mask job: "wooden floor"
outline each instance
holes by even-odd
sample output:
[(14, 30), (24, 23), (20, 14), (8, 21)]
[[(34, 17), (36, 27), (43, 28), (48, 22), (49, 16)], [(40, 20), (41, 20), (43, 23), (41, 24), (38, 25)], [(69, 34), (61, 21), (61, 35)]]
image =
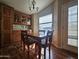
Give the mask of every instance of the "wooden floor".
[[(51, 59), (78, 59), (78, 55), (75, 53), (70, 52), (70, 51), (65, 50), (61, 49), (63, 50), (57, 48), (53, 46), (51, 49)], [(46, 54), (46, 59), (49, 59), (49, 52), (47, 47)], [(43, 53), (42, 51), (42, 55), (41, 59), (43, 59)], [(43, 50), (43, 49), (42, 48), (42, 50)]]
[[(0, 59), (28, 59), (26, 53), (22, 52), (24, 51), (19, 50), (15, 47), (11, 47), (7, 49), (7, 47), (4, 49), (0, 50)], [(51, 59), (78, 59), (78, 55), (74, 53), (64, 50), (58, 49), (57, 48), (53, 46), (52, 48), (51, 46)], [(47, 49), (46, 54), (46, 59), (49, 59), (48, 51), (48, 47)], [(34, 59), (35, 56), (32, 54), (31, 53), (30, 59)], [(41, 59), (43, 59), (43, 48), (42, 51), (42, 55)], [(4, 57), (1, 56), (5, 55), (4, 56)], [(6, 56), (8, 57), (5, 57)]]
[(78, 55), (69, 51), (65, 50), (62, 49), (62, 50), (54, 47), (53, 45), (52, 50), (52, 58), (50, 59), (78, 59)]

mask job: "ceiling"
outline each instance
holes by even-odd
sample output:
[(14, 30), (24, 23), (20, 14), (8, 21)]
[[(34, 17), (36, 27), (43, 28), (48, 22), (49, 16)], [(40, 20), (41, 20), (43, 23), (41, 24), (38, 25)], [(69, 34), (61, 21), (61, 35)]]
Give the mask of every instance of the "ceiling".
[[(2, 2), (13, 7), (14, 7), (14, 9), (25, 13), (30, 14), (37, 13), (34, 11), (30, 11), (28, 7), (29, 6), (28, 3), (29, 0), (0, 0), (0, 2)], [(40, 7), (39, 8), (38, 12), (39, 12), (46, 7), (54, 1), (52, 0), (35, 0), (36, 2), (36, 6)]]

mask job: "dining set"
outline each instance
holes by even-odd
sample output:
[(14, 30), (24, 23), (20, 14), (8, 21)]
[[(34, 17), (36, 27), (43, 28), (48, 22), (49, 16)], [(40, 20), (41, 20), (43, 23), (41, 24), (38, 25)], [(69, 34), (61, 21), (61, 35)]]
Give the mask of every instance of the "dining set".
[(41, 59), (42, 52), (41, 54), (42, 48), (45, 50), (43, 51), (44, 55), (43, 54), (44, 58), (45, 59), (46, 59), (46, 49), (48, 46), (49, 53), (49, 59), (51, 59), (51, 55), (50, 54), (51, 54), (50, 50), (51, 50), (52, 39), (53, 35), (53, 31), (50, 31), (48, 30), (46, 35), (41, 37), (39, 36), (35, 36), (27, 34), (27, 31), (21, 31), (21, 41), (23, 45), (23, 51), (25, 52), (27, 49), (27, 53), (28, 59), (31, 59), (30, 56), (31, 58), (30, 54), (33, 54), (29, 52), (34, 52), (34, 55), (35, 59)]

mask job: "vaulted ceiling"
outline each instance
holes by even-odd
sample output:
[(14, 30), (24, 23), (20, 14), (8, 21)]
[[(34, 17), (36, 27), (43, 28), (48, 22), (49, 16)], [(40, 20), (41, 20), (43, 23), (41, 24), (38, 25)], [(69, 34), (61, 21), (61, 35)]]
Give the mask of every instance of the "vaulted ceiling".
[[(31, 12), (28, 7), (28, 1), (30, 0), (0, 0), (0, 2), (2, 2), (13, 7), (14, 7), (14, 9), (25, 13), (30, 14), (35, 13), (35, 11), (33, 11)], [(52, 0), (35, 0), (36, 2), (36, 6), (40, 7), (39, 8), (38, 12), (45, 8), (46, 7), (54, 1)]]

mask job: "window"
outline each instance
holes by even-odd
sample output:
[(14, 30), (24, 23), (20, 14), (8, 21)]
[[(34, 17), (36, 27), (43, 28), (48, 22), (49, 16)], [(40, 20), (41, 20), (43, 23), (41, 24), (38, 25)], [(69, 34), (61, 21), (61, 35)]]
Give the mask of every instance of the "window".
[(77, 46), (78, 34), (77, 35), (78, 29), (77, 28), (78, 24), (77, 15), (78, 17), (77, 12), (78, 14), (77, 10), (78, 6), (76, 5), (69, 7), (68, 10), (68, 45)]
[[(52, 14), (50, 14), (39, 18), (39, 30), (45, 30), (45, 32), (49, 30), (52, 30)], [(47, 34), (45, 33), (43, 33), (39, 32), (39, 36), (43, 36)]]

